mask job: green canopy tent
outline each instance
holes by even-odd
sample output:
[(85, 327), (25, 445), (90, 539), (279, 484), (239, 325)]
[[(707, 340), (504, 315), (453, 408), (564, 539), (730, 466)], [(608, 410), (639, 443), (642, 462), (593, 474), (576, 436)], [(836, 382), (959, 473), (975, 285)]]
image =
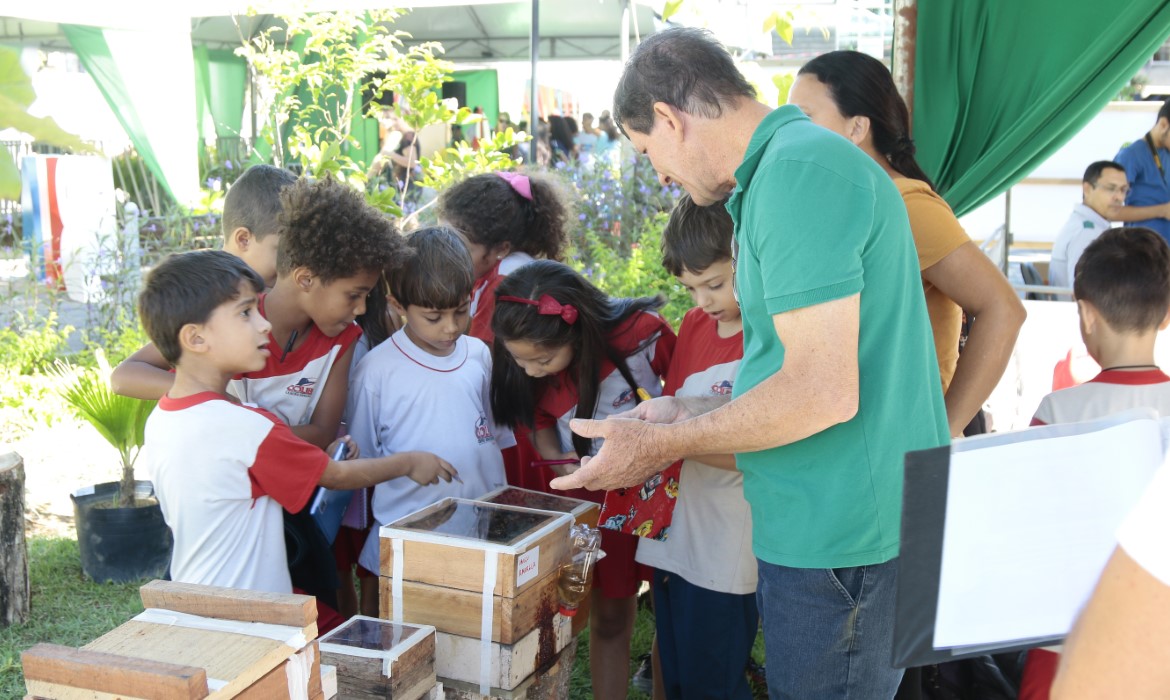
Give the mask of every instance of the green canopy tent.
[[(197, 152), (189, 146), (200, 138), (231, 137), (244, 131), (247, 68), (233, 52), (243, 38), (280, 23), (272, 14), (232, 15), (242, 7), (232, 0), (162, 3), (145, 6), (101, 5), (80, 0), (60, 0), (6, 10), (14, 15), (0, 18), (0, 42), (38, 45), (45, 48), (72, 48), (96, 82), (146, 165), (178, 202), (191, 202), (199, 197)], [(630, 0), (601, 0), (585, 5), (567, 0), (538, 0), (545, 9), (535, 33), (531, 32), (532, 0), (505, 3), (494, 0), (413, 0), (412, 11), (395, 22), (395, 28), (409, 33), (408, 44), (426, 41), (442, 41), (448, 60), (462, 61), (579, 58), (618, 58), (624, 50), (621, 30), (633, 21), (642, 36), (654, 31), (654, 14), (649, 5), (636, 5)], [(498, 111), (498, 96), (491, 93), (494, 71), (469, 71), (458, 77), (468, 83), (468, 106), (482, 106), (490, 122)], [(378, 150), (377, 124), (365, 119), (353, 129), (360, 143), (359, 161), (369, 161)], [(288, 4), (289, 9), (329, 10), (344, 4), (345, 9), (361, 8), (362, 3), (316, 0), (307, 4)], [(280, 9), (282, 2), (264, 4), (261, 9), (270, 12)]]

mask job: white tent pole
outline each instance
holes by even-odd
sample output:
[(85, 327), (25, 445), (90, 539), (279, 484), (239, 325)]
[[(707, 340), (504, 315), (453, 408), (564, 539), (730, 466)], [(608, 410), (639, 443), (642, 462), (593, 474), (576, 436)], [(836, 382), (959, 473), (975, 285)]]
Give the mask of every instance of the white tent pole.
[(529, 152), (529, 165), (534, 167), (537, 163), (537, 145), (539, 136), (539, 117), (537, 69), (539, 53), (540, 34), (539, 29), (539, 0), (531, 0), (532, 11), (530, 35), (530, 49), (531, 71), (529, 128), (529, 132), (531, 136)]
[(623, 65), (627, 62), (629, 55), (629, 38), (631, 7), (630, 0), (624, 0), (621, 19), (620, 48), (620, 58)]

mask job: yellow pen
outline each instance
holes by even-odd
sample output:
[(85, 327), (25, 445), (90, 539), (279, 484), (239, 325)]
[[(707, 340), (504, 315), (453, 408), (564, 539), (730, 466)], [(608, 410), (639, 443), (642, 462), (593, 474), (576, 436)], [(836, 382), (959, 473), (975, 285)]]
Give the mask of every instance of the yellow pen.
[(652, 398), (649, 394), (644, 388), (639, 387), (636, 389), (636, 393), (639, 399), (643, 401), (648, 401)]

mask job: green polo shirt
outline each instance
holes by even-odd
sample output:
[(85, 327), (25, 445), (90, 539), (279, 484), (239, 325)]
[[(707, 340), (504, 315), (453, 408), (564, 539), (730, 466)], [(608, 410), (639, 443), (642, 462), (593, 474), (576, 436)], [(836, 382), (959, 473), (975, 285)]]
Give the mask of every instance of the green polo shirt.
[(859, 364), (860, 398), (857, 416), (794, 444), (737, 456), (753, 518), (753, 549), (758, 558), (777, 565), (804, 568), (836, 568), (881, 563), (898, 555), (904, 453), (948, 444), (949, 436), (937, 365), (918, 265), (905, 207), (892, 180), (873, 160), (844, 138), (812, 124), (796, 107), (786, 106), (773, 111), (756, 129), (736, 176), (737, 186), (727, 206), (733, 219), (738, 247), (736, 279), (744, 326), (744, 353), (733, 392), (738, 397), (783, 368), (786, 349), (775, 334), (773, 315), (860, 294)]

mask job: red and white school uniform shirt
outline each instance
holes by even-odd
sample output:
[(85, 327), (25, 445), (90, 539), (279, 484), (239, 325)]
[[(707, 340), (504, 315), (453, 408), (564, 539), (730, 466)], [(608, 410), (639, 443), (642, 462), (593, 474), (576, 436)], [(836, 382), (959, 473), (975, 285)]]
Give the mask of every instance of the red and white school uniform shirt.
[[(1087, 382), (1051, 393), (1043, 399), (1032, 420), (1032, 425), (1046, 425), (1081, 422), (1105, 417), (1126, 410), (1142, 407), (1152, 408), (1164, 417), (1170, 416), (1170, 377), (1157, 368), (1141, 371), (1105, 370)], [(1029, 651), (1021, 686), (1021, 698), (1046, 698), (1056, 673), (1057, 655), (1062, 649), (1060, 645)]]
[[(752, 549), (750, 508), (743, 495), (743, 481), (741, 472), (716, 468), (688, 459), (681, 462), (676, 500), (668, 531), (658, 540), (639, 538), (636, 560), (640, 563), (676, 574), (696, 586), (723, 593), (743, 595), (756, 592), (757, 564)], [(676, 349), (665, 382), (663, 394), (684, 397), (730, 396), (743, 352), (742, 332), (726, 338), (719, 337), (716, 319), (695, 307), (687, 313), (680, 327)]]
[[(243, 403), (263, 407), (291, 426), (301, 426), (309, 423), (334, 364), (362, 335), (361, 327), (354, 323), (336, 337), (325, 336), (315, 324), (311, 325), (302, 344), (286, 356), (270, 334), (268, 344), (269, 356), (264, 367), (258, 371), (245, 373), (231, 380), (227, 388), (228, 393), (236, 397)], [(260, 314), (264, 313), (264, 298), (262, 295), (259, 306)]]
[(495, 336), (490, 328), (496, 300), (496, 289), (507, 275), (534, 260), (533, 256), (520, 252), (512, 252), (501, 260), (487, 273), (477, 281), (473, 289), (470, 309), (471, 321), (469, 334), (483, 341), (490, 347)]
[[(668, 323), (656, 313), (643, 311), (631, 315), (610, 334), (609, 340), (612, 346), (626, 356), (626, 364), (637, 386), (632, 388), (618, 369), (606, 359), (601, 366), (602, 380), (599, 384), (597, 402), (592, 418), (599, 420), (631, 409), (636, 405), (635, 388), (643, 388), (653, 397), (661, 395), (661, 378), (667, 373), (677, 338)], [(574, 451), (569, 423), (576, 415), (579, 389), (567, 370), (549, 379), (537, 403), (534, 420), (536, 431), (548, 428), (556, 428), (562, 452)], [(580, 488), (564, 494), (576, 498), (600, 502), (604, 493)], [(594, 439), (591, 454), (595, 454), (602, 444), (602, 440)]]
[[(380, 525), (387, 524), (447, 497), (476, 498), (506, 483), (501, 449), (515, 445), (511, 431), (496, 424), (490, 406), (491, 355), (483, 341), (462, 335), (448, 357), (432, 356), (413, 343), (403, 329), (369, 352), (356, 369), (348, 400), (349, 431), (365, 457), (376, 457), (409, 451), (427, 451), (449, 462), (459, 473), (460, 480), (424, 486), (404, 476), (376, 485), (372, 503), (374, 515)], [(359, 562), (370, 571), (379, 570), (378, 529), (372, 530)]]
[(175, 538), (170, 572), (174, 581), (282, 593), (293, 592), (286, 559), (282, 507), (296, 513), (304, 507), (330, 460), (322, 450), (297, 438), (286, 425), (268, 411), (239, 405), (222, 394), (207, 392), (179, 399), (162, 398), (146, 423), (144, 456), (164, 517)]
[(1170, 377), (1158, 368), (1141, 371), (1107, 370), (1101, 372), (1088, 382), (1052, 393), (1044, 398), (1033, 417), (1032, 425), (1046, 425), (1079, 422), (1105, 417), (1128, 409), (1146, 407), (1154, 409), (1162, 416), (1170, 416)]

